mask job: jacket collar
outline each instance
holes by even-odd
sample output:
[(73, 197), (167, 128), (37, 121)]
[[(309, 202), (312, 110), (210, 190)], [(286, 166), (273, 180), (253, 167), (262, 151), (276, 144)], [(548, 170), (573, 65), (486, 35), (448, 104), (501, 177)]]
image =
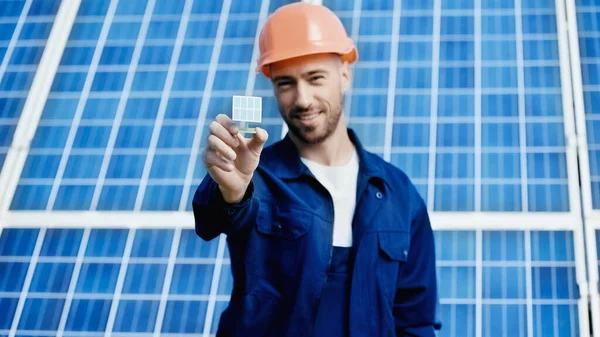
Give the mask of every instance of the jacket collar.
[[(272, 160), (273, 160), (272, 167), (273, 173), (282, 179), (296, 179), (303, 175), (314, 176), (302, 161), (299, 152), (297, 148), (291, 139), (289, 133), (281, 140), (273, 145)], [(379, 178), (382, 182), (386, 182), (385, 176), (382, 165), (382, 159), (376, 155), (365, 150), (357, 136), (353, 130), (348, 127), (347, 132), (356, 149), (359, 160), (359, 174), (363, 175), (369, 178)]]

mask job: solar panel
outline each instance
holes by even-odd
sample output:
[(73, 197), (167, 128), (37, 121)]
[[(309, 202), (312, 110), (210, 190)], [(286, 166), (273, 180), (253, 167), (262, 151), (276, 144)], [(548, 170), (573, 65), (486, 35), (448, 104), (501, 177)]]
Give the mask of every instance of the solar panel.
[(261, 121), (262, 106), (260, 97), (233, 96), (233, 106), (232, 117), (233, 121), (245, 122), (260, 123)]
[[(366, 147), (407, 172), (433, 212), (481, 212), (573, 213), (568, 179), (573, 179), (567, 152), (566, 129), (555, 2), (531, 0), (423, 1), (324, 0), (339, 16), (359, 48), (360, 62), (353, 68), (353, 86), (344, 101), (348, 121)], [(268, 13), (291, 0), (213, 1), (83, 0), (54, 80), (10, 206), (10, 211), (191, 211), (191, 199), (205, 172), (200, 159), (210, 122), (220, 113), (237, 114), (235, 97), (258, 97), (262, 115), (247, 114), (256, 104), (247, 102), (240, 119), (256, 121), (270, 133), (269, 144), (277, 140), (284, 129), (269, 80), (255, 74), (256, 36)], [(224, 237), (206, 243), (181, 224), (169, 223), (157, 228), (121, 228), (121, 222), (110, 227), (49, 228), (43, 222), (32, 228), (0, 228), (0, 313), (0, 335), (73, 336), (128, 335), (215, 333), (220, 313), (226, 308), (233, 283)], [(518, 230), (497, 230), (482, 222), (462, 230), (436, 229), (436, 243), (443, 327), (438, 336), (580, 336), (576, 246), (580, 244), (574, 230), (538, 230), (523, 222)], [(8, 149), (30, 82), (55, 13), (57, 1), (0, 1), (0, 36), (0, 76), (0, 133), (0, 165)], [(580, 21), (591, 35), (583, 48), (591, 53), (582, 64), (592, 71), (594, 21)], [(585, 83), (589, 130), (593, 130), (594, 83)], [(26, 5), (32, 7), (24, 20), (18, 19)], [(589, 132), (590, 155), (593, 159), (593, 132)], [(24, 22), (17, 40), (11, 34)], [(596, 10), (588, 5), (581, 13)]]

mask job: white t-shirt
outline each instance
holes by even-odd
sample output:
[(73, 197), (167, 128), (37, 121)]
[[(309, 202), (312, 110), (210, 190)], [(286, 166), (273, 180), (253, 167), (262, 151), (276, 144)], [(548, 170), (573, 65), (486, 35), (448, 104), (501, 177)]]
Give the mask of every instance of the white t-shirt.
[(334, 211), (333, 245), (340, 247), (352, 247), (352, 224), (356, 202), (357, 178), (359, 166), (358, 158), (356, 150), (349, 162), (341, 166), (325, 166), (304, 158), (302, 160), (316, 178), (329, 192), (333, 199)]

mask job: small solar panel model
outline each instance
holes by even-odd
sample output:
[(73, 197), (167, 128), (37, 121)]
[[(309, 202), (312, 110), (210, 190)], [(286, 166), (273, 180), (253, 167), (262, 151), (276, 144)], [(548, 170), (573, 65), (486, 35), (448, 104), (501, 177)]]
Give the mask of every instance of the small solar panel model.
[(239, 129), (239, 133), (248, 134), (256, 133), (255, 128), (251, 128), (247, 126), (247, 123), (260, 123), (262, 115), (262, 97), (244, 96), (233, 96), (233, 103), (232, 120), (235, 122), (240, 122)]

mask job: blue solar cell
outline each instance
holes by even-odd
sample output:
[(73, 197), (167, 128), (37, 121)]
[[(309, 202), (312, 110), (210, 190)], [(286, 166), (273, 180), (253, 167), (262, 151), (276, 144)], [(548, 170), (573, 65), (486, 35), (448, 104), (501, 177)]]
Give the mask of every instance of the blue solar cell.
[(517, 151), (516, 153), (483, 153), (481, 161), (482, 172), (481, 174), (482, 178), (496, 179), (516, 179), (521, 177), (520, 166), (520, 155)]
[(73, 272), (74, 264), (70, 263), (44, 263), (38, 262), (35, 271), (29, 290), (31, 292), (43, 292), (62, 293), (66, 293), (68, 290), (72, 272)]
[(353, 88), (387, 88), (388, 84), (389, 68), (356, 68), (354, 73), (354, 77)]
[(567, 168), (566, 157), (564, 153), (530, 153), (527, 155), (528, 177), (530, 178), (565, 179), (567, 178)]
[[(154, 328), (160, 301), (154, 301), (120, 300), (113, 331), (118, 332), (152, 332)], [(136, 317), (138, 319), (132, 319), (132, 317)]]
[(193, 4), (191, 12), (193, 14), (219, 14), (221, 11), (222, 7), (222, 3), (218, 2), (214, 2), (208, 1), (209, 2), (201, 1), (195, 1)]
[(474, 20), (473, 16), (445, 16), (443, 15), (441, 19), (441, 28), (440, 35), (474, 34)]
[[(398, 61), (431, 61), (432, 57), (432, 42), (408, 42), (400, 41), (398, 47)], [(363, 57), (364, 53), (361, 53), (361, 60)], [(360, 51), (360, 45), (359, 48)]]
[(0, 98), (0, 118), (7, 118), (5, 119), (13, 118), (17, 118), (19, 117), (25, 103), (25, 97), (16, 97), (14, 98)]
[(80, 126), (77, 131), (72, 147), (75, 148), (104, 148), (107, 146), (111, 130), (111, 126)]
[(257, 33), (257, 28), (258, 20), (254, 19), (244, 20), (239, 20), (231, 19), (227, 21), (226, 29), (224, 34), (224, 38), (254, 38)]
[(523, 304), (484, 304), (482, 307), (482, 332), (483, 336), (494, 336), (498, 335), (511, 336), (527, 336), (527, 306)]
[(100, 99), (88, 98), (84, 110), (82, 114), (82, 120), (97, 119), (113, 120), (117, 110), (119, 103), (119, 99)]
[(481, 56), (482, 60), (501, 61), (513, 61), (517, 60), (516, 45), (515, 41), (493, 41), (482, 41), (482, 46), (481, 48), (482, 52)]
[[(394, 165), (400, 168), (412, 179), (423, 179), (428, 177), (428, 167), (429, 153), (396, 153), (391, 155), (390, 162)], [(428, 152), (425, 149), (424, 152)]]
[(72, 41), (86, 40), (95, 41), (99, 39), (100, 35), (103, 25), (103, 23), (99, 22), (75, 22), (72, 28), (69, 36), (69, 40)]
[(167, 266), (166, 264), (153, 264), (131, 263), (128, 266), (122, 292), (124, 294), (161, 294), (164, 280)]
[[(173, 80), (172, 91), (202, 91), (205, 87), (207, 75), (208, 71), (177, 71)], [(177, 114), (181, 114), (192, 113), (191, 111), (185, 112), (179, 110), (179, 108), (171, 107), (178, 110)], [(191, 100), (190, 98), (174, 99), (172, 97), (171, 101), (176, 100)]]
[(441, 153), (437, 154), (436, 163), (436, 178), (444, 178), (448, 179), (453, 178), (474, 178), (474, 154), (458, 153)]
[[(140, 229), (136, 231), (135, 242), (134, 240), (131, 256), (134, 257), (168, 257), (173, 236), (173, 230), (169, 229)], [(167, 227), (169, 224), (165, 224)]]
[(214, 268), (214, 264), (181, 264), (177, 263), (174, 268), (170, 291), (171, 294), (188, 295), (207, 295), (210, 293), (212, 277)]
[(486, 267), (484, 266), (482, 271), (483, 277), (482, 282), (483, 298), (502, 299), (523, 299), (527, 298), (526, 291), (526, 275), (525, 267)]
[(437, 130), (437, 146), (442, 147), (470, 147), (474, 146), (474, 127), (473, 123), (438, 123)]
[(48, 37), (50, 32), (52, 28), (52, 22), (27, 22), (23, 24), (19, 37), (19, 40), (44, 40)]
[(354, 3), (350, 1), (342, 0), (323, 0), (323, 5), (335, 12), (342, 11), (352, 11), (354, 8)]
[(525, 94), (525, 112), (527, 116), (562, 116), (563, 113), (562, 108), (562, 99), (561, 95), (555, 94)]
[(557, 31), (556, 17), (553, 13), (549, 15), (522, 15), (522, 22), (523, 34), (543, 34), (556, 33)]
[(3, 62), (3, 60), (7, 50), (7, 48), (1, 47), (0, 48), (0, 62)]
[(219, 277), (219, 282), (218, 289), (217, 293), (220, 295), (229, 295), (232, 293), (233, 287), (233, 278), (231, 268), (229, 265), (224, 265), (222, 269), (221, 270), (221, 274)]
[(14, 314), (15, 314), (19, 298), (0, 298), (0, 310), (3, 314), (0, 317), (0, 329), (6, 330), (10, 330), (13, 320)]
[(123, 40), (132, 40), (133, 43), (137, 39), (141, 26), (141, 21), (137, 21), (119, 22), (113, 22), (110, 28), (107, 38), (108, 41)]
[(180, 21), (164, 21), (152, 20), (149, 25), (146, 35), (146, 40), (159, 39), (176, 39), (180, 24)]
[(218, 244), (218, 240), (212, 240), (207, 242), (202, 240), (198, 240), (197, 235), (194, 230), (186, 229), (181, 230), (181, 236), (178, 249), (177, 258), (216, 258), (217, 254)]
[(183, 188), (183, 186), (159, 185), (147, 187), (142, 206), (142, 210), (153, 210), (174, 211), (178, 209)]
[(219, 22), (217, 18), (213, 20), (205, 20), (199, 21), (189, 20), (187, 28), (185, 38), (188, 39), (204, 39), (215, 38)]
[(45, 209), (51, 190), (52, 185), (18, 185), (15, 191), (11, 205), (10, 210), (41, 210)]
[(78, 299), (74, 299), (71, 305), (71, 307), (65, 328), (65, 331), (92, 331), (101, 332), (105, 331), (112, 301), (110, 300)]
[(359, 35), (365, 36), (370, 35), (385, 35), (389, 36), (392, 31), (392, 18), (391, 13), (387, 16), (378, 16), (374, 17), (362, 15), (360, 19), (359, 28)]
[(128, 210), (133, 210), (137, 194), (139, 181), (134, 183), (134, 186), (129, 186), (121, 184), (116, 186), (108, 184), (105, 184), (102, 188), (97, 208), (99, 210), (121, 211)]
[(6, 156), (6, 155), (3, 150), (0, 150), (0, 170), (1, 172)]
[[(575, 267), (554, 267), (532, 267), (532, 295), (534, 299), (576, 299), (577, 297), (575, 277)], [(562, 285), (559, 288), (558, 284)]]
[(213, 45), (188, 45), (184, 44), (181, 49), (180, 56), (178, 62), (180, 64), (209, 64), (210, 62), (213, 51)]
[(564, 212), (569, 211), (569, 202), (567, 181), (563, 184), (536, 184), (530, 183), (528, 187), (529, 205), (529, 210), (536, 212), (550, 212), (554, 211), (559, 212)]
[[(568, 305), (555, 304), (549, 305), (533, 305), (533, 330), (535, 335), (551, 335), (568, 336), (572, 335), (578, 331), (577, 325), (578, 325), (577, 305), (575, 303)], [(560, 316), (560, 324), (556, 324), (559, 320)]]
[(518, 116), (519, 112), (518, 107), (518, 96), (513, 94), (491, 94), (487, 95), (482, 95), (481, 98), (481, 115), (484, 116), (496, 117), (503, 116), (507, 117), (514, 116)]
[(439, 283), (439, 296), (442, 298), (465, 299), (474, 299), (476, 296), (475, 289), (476, 291), (476, 269), (473, 267), (438, 267), (438, 279), (446, 281)]
[(491, 8), (498, 9), (505, 9), (514, 8), (514, 0), (481, 0), (481, 7), (484, 9), (493, 9)]
[(206, 315), (208, 304), (206, 301), (179, 301), (169, 300), (167, 303), (162, 328), (162, 332), (167, 333), (195, 333), (199, 334), (203, 332), (205, 319), (203, 319)]
[(483, 122), (481, 126), (482, 132), (482, 138), (481, 143), (482, 147), (519, 147), (519, 123), (487, 123)]
[(511, 15), (482, 15), (481, 20), (481, 28), (482, 36), (491, 35), (511, 35), (516, 33), (515, 21), (515, 17)]
[(154, 120), (157, 116), (160, 103), (160, 98), (129, 98), (126, 105), (123, 115), (123, 120)]
[(521, 186), (520, 184), (488, 184), (482, 183), (481, 209), (482, 211), (497, 212), (515, 212), (522, 211)]
[(566, 231), (536, 231), (531, 233), (531, 245), (532, 249), (531, 256), (532, 261), (545, 261), (549, 262), (558, 261), (575, 261), (573, 233)]
[(176, 155), (163, 154), (159, 155), (156, 155), (153, 161), (152, 166), (150, 173), (150, 179), (185, 179), (187, 170), (187, 165), (189, 161), (189, 155)]
[(143, 125), (122, 125), (119, 129), (115, 145), (115, 148), (148, 148), (151, 139), (153, 126)]
[(59, 229), (51, 228), (46, 231), (42, 248), (40, 252), (40, 256), (69, 256), (73, 257), (77, 256), (83, 233), (82, 229)]
[(109, 4), (110, 6), (110, 1), (104, 0), (100, 1), (92, 0), (83, 0), (80, 5), (78, 13), (78, 16), (102, 16), (106, 14), (108, 10)]
[(474, 188), (473, 184), (447, 184), (437, 183), (435, 188), (434, 207), (434, 211), (450, 211), (461, 212), (474, 211)]
[(353, 94), (351, 97), (351, 108), (349, 116), (356, 117), (356, 116), (365, 117), (386, 117), (387, 95), (365, 95)]
[(220, 54), (219, 60), (220, 64), (229, 64), (233, 63), (242, 64), (249, 63), (252, 58), (254, 48), (254, 44), (238, 44), (232, 45), (228, 44), (224, 44), (221, 49)]
[[(476, 308), (475, 304), (442, 304), (440, 308), (440, 315), (442, 322), (453, 322), (453, 329), (441, 329), (438, 336), (442, 337), (459, 336), (476, 336), (476, 329), (475, 318)], [(461, 319), (456, 320), (456, 317), (461, 317)]]
[(246, 86), (247, 79), (249, 71), (247, 70), (217, 70), (215, 75), (215, 79), (213, 85), (213, 90), (226, 90), (230, 91), (235, 90), (244, 90)]
[(449, 67), (440, 67), (439, 72), (439, 88), (474, 88), (474, 67), (461, 67), (457, 68)]
[(0, 6), (0, 17), (18, 17), (21, 13), (23, 9), (25, 2), (23, 1), (4, 1), (3, 6)]
[(548, 66), (544, 67), (524, 67), (525, 85), (528, 87), (560, 87), (560, 70), (558, 66)]
[(66, 143), (69, 131), (69, 126), (40, 126), (37, 130), (31, 145), (32, 148), (58, 148), (63, 149)]
[(25, 279), (29, 265), (29, 263), (9, 262), (0, 262), (0, 291), (5, 292), (18, 292), (22, 291)]
[(76, 92), (80, 92), (83, 88), (87, 74), (88, 73), (82, 72), (64, 72), (58, 71), (55, 76), (53, 84), (51, 90), (54, 92), (69, 92), (67, 91)]
[(129, 230), (125, 229), (92, 229), (89, 238), (85, 255), (89, 257), (122, 257), (124, 252)]
[(61, 60), (61, 65), (90, 65), (91, 63), (95, 47), (66, 47), (63, 53), (63, 56)]
[(12, 125), (1, 126), (0, 124), (0, 147), (9, 147), (12, 142), (12, 140), (16, 126)]
[(63, 299), (32, 299), (30, 298), (26, 300), (23, 310), (21, 318), (18, 325), (18, 330), (49, 330), (47, 331), (57, 330), (61, 316), (65, 300)]
[(539, 123), (527, 122), (527, 146), (565, 146), (565, 138), (563, 130), (563, 124), (559, 122), (557, 123), (551, 122)]
[(350, 124), (350, 127), (354, 129), (355, 132), (361, 141), (363, 146), (368, 147), (384, 147), (384, 142), (383, 138), (378, 136), (385, 133), (386, 128), (385, 123), (357, 123), (355, 124)]
[[(93, 83), (92, 81), (91, 91), (121, 91), (123, 90), (127, 74), (126, 72), (101, 72), (99, 71), (95, 73)], [(83, 88), (77, 88), (76, 91), (79, 91)]]
[(440, 44), (440, 57), (439, 55), (441, 61), (474, 61), (474, 43), (471, 41), (441, 41)]
[[(191, 119), (195, 120), (198, 116), (201, 104), (201, 99), (197, 98), (173, 98), (173, 97), (169, 99), (165, 113), (165, 119)], [(178, 82), (174, 82), (174, 84)]]
[(56, 201), (54, 205), (54, 210), (88, 210), (90, 206), (95, 188), (95, 185), (61, 185), (58, 190)]
[(131, 91), (161, 91), (163, 90), (167, 74), (167, 72), (139, 71), (135, 74), (131, 88)]
[(57, 11), (60, 6), (61, 2), (60, 0), (32, 0), (29, 11), (27, 16), (39, 16), (52, 15), (56, 15)]
[(439, 94), (438, 97), (438, 112), (437, 110), (438, 117), (467, 117), (474, 116), (474, 95), (449, 95)]
[(162, 127), (158, 141), (157, 148), (191, 148), (195, 133), (195, 126), (190, 126), (178, 125), (172, 126), (168, 125)]
[(146, 65), (150, 64), (154, 65), (161, 64), (165, 65), (169, 64), (171, 59), (173, 48), (172, 46), (145, 46), (142, 50), (140, 55), (139, 64), (143, 64)]
[(143, 170), (146, 155), (112, 155), (106, 175), (106, 178), (127, 178), (131, 179), (136, 178), (141, 178)]
[(118, 5), (115, 12), (115, 16), (134, 15), (144, 15), (145, 12), (148, 5), (148, 1), (144, 0), (130, 0), (128, 1), (119, 1)]
[[(127, 65), (131, 63), (132, 58), (134, 50), (133, 46), (130, 47), (126, 46), (106, 46), (102, 51), (100, 59), (99, 64), (104, 65)], [(93, 54), (93, 49), (91, 49), (91, 50)]]
[(423, 147), (428, 146), (429, 140), (429, 132), (430, 128), (429, 123), (396, 123), (394, 125), (392, 139), (392, 146), (405, 147)]
[(0, 23), (0, 41), (9, 41), (13, 38), (13, 34), (15, 29), (16, 23)]
[(115, 291), (118, 277), (121, 266), (120, 264), (112, 263), (83, 263), (80, 272), (75, 292), (80, 293), (91, 293), (98, 294), (103, 293), (110, 294)]
[(474, 0), (443, 0), (442, 3), (442, 9), (473, 9), (474, 7)]
[(182, 13), (185, 5), (185, 0), (174, 0), (166, 2), (160, 1), (156, 2), (153, 13), (156, 15), (173, 15)]
[(401, 18), (400, 23), (400, 35), (429, 35), (433, 33), (433, 16), (407, 16)]
[(22, 71), (18, 72), (10, 71), (6, 71), (0, 81), (0, 91), (17, 91), (21, 90), (25, 91), (29, 90), (31, 84), (33, 80), (35, 73), (32, 71)]
[[(559, 60), (558, 41), (554, 39), (550, 40), (527, 40), (523, 42), (523, 56), (524, 60)], [(581, 57), (586, 57), (583, 53)]]
[(394, 115), (398, 117), (430, 117), (430, 105), (431, 97), (428, 95), (396, 95), (395, 100)]

